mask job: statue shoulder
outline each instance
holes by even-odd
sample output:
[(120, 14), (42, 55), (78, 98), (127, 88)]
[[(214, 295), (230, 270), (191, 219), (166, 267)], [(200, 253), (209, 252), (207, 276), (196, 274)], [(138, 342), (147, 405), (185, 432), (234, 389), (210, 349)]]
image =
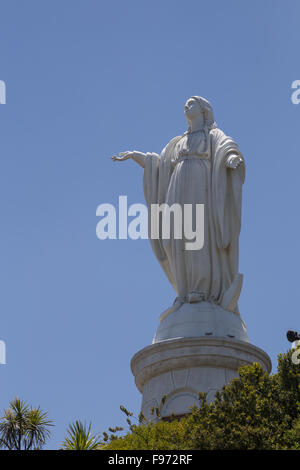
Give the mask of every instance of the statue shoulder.
[(165, 147), (163, 148), (162, 153), (163, 154), (164, 154), (169, 151), (172, 151), (174, 147), (179, 141), (182, 137), (182, 135), (178, 136), (177, 136), (171, 139)]
[(230, 136), (224, 133), (221, 129), (217, 128), (213, 128), (210, 132), (210, 137), (213, 143), (222, 145), (226, 143), (227, 143), (228, 146), (231, 142), (232, 145), (237, 145), (234, 139)]
[(183, 136), (184, 135), (178, 135), (180, 136), (176, 136), (170, 140), (172, 141), (169, 142), (169, 144), (173, 143), (177, 143)]
[(216, 127), (212, 129), (211, 129), (209, 134), (212, 138), (217, 140), (219, 139), (223, 139), (227, 137), (225, 133), (220, 129)]

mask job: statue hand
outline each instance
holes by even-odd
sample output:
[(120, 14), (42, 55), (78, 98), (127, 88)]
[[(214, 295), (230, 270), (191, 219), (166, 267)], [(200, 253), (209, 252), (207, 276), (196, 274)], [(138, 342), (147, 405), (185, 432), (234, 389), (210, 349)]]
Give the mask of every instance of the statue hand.
[(133, 157), (134, 156), (134, 152), (130, 151), (125, 151), (127, 152), (123, 152), (119, 153), (119, 157), (115, 156), (113, 156), (110, 158), (114, 161), (124, 161)]
[(226, 165), (227, 168), (233, 169), (237, 169), (239, 166), (243, 161), (243, 159), (238, 155), (230, 155), (227, 160)]

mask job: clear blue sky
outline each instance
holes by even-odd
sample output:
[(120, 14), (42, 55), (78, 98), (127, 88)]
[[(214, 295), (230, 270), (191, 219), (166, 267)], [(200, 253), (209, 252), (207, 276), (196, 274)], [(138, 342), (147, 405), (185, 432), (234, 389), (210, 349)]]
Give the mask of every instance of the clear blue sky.
[(0, 338), (7, 344), (7, 365), (0, 367), (0, 409), (16, 395), (48, 411), (56, 425), (48, 448), (57, 448), (63, 440), (68, 423), (77, 418), (93, 422), (94, 428), (101, 432), (112, 426), (126, 423), (118, 405), (123, 404), (133, 411), (139, 412), (140, 395), (135, 386), (129, 364), (134, 353), (151, 342), (158, 324), (158, 317), (173, 301), (175, 294), (154, 257), (148, 240), (97, 240), (96, 235), (96, 207), (101, 203), (117, 203), (119, 195), (128, 195), (128, 203), (143, 202), (142, 169), (130, 161), (117, 166), (109, 158), (111, 154), (131, 149), (159, 152), (170, 139), (187, 129), (182, 108), (186, 99), (195, 93), (211, 100), (219, 127), (238, 142), (247, 162), (247, 175), (243, 197), (243, 217), (240, 244), (240, 271), (245, 275), (240, 307), (251, 341), (269, 353), (276, 371), (276, 355), (289, 347), (285, 337), (287, 329), (300, 329), (299, 302), (299, 181), (300, 163), (299, 142), (300, 106), (291, 103), (291, 83), (300, 78), (299, 59), (299, 25), (300, 5), (297, 0), (208, 1), (74, 0), (1, 0), (0, 5), (0, 78), (7, 84), (7, 105), (0, 105), (1, 139), (0, 203), (1, 207), (0, 280)]

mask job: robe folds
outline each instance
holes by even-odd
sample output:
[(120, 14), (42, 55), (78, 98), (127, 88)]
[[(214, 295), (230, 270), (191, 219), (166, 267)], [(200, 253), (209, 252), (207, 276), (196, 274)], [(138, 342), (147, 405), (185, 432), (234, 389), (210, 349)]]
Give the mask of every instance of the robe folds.
[[(236, 154), (243, 158), (237, 145), (232, 138), (227, 136), (219, 128), (214, 128), (209, 131), (203, 131), (193, 134), (175, 137), (169, 142), (159, 155), (155, 153), (147, 153), (143, 179), (144, 192), (149, 214), (149, 236), (152, 248), (167, 277), (182, 301), (197, 301), (197, 294), (199, 299), (212, 301), (231, 311), (238, 312), (237, 302), (241, 286), (241, 276), (238, 272), (238, 243), (241, 224), (241, 210), (242, 188), (245, 176), (245, 167), (244, 162), (235, 169), (226, 168), (226, 162), (229, 154)], [(170, 239), (151, 239), (151, 204), (175, 204), (204, 204), (204, 246), (199, 250), (185, 250), (186, 238), (176, 239), (171, 235)], [(186, 148), (190, 151), (182, 158)]]

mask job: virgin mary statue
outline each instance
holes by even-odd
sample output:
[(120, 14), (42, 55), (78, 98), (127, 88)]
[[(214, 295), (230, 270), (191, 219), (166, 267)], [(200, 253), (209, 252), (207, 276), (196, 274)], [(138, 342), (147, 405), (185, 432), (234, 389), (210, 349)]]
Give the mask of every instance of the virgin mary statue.
[(170, 208), (175, 203), (182, 207), (186, 204), (204, 204), (204, 243), (202, 248), (197, 250), (187, 250), (185, 236), (179, 239), (172, 236), (168, 239), (151, 239), (151, 244), (155, 255), (178, 296), (173, 304), (179, 306), (185, 303), (192, 303), (204, 301), (216, 303), (225, 310), (238, 313), (238, 302), (242, 281), (242, 275), (238, 273), (238, 242), (241, 224), (241, 198), (245, 172), (244, 160), (235, 141), (217, 128), (211, 104), (205, 99), (199, 96), (193, 96), (186, 102), (184, 110), (188, 125), (187, 132), (172, 139), (159, 155), (155, 153), (143, 153), (135, 151), (123, 152), (117, 157), (111, 157), (115, 161), (123, 161), (131, 158), (144, 168), (144, 192), (149, 211), (152, 204), (168, 204)]

